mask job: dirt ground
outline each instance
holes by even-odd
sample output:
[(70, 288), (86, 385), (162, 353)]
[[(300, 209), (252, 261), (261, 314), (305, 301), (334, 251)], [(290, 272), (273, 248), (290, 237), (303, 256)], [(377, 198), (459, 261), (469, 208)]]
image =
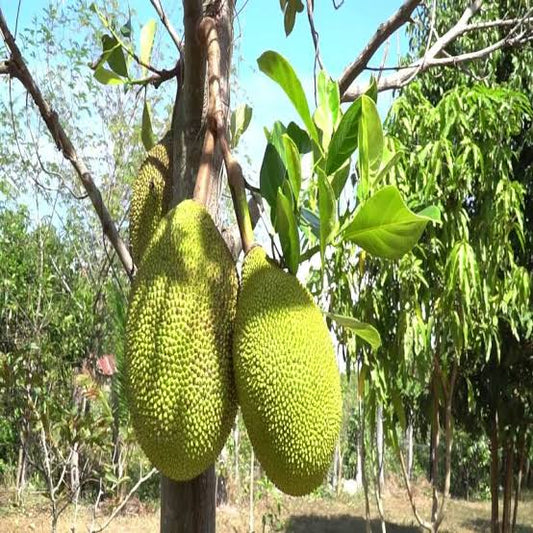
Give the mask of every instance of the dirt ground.
[[(294, 498), (275, 493), (267, 493), (258, 500), (254, 508), (254, 532), (259, 533), (269, 533), (275, 531), (284, 531), (294, 533), (352, 533), (365, 531), (363, 495), (334, 497), (316, 497)], [(22, 509), (9, 506), (5, 497), (0, 499), (0, 533), (48, 533), (50, 529), (50, 520), (47, 507), (43, 502), (27, 505)], [(446, 517), (441, 529), (443, 533), (481, 532), (490, 531), (490, 502), (467, 502), (463, 500), (450, 500)], [(147, 533), (159, 531), (159, 510), (134, 500), (123, 514), (115, 518), (104, 531), (111, 533)], [(416, 524), (405, 492), (399, 487), (388, 487), (383, 501), (388, 533), (404, 533), (420, 531)], [(242, 506), (222, 505), (217, 509), (217, 533), (248, 533), (248, 509), (245, 502)], [(61, 515), (58, 529), (60, 533), (89, 532), (93, 518), (91, 506), (79, 509), (76, 519), (71, 508)], [(533, 533), (533, 493), (525, 495), (519, 506), (517, 531), (523, 533)], [(427, 517), (430, 509), (429, 488), (422, 486), (417, 488), (416, 499), (422, 516)], [(372, 500), (372, 531), (381, 531), (375, 506)], [(103, 509), (97, 515), (94, 526), (103, 525), (108, 517)]]

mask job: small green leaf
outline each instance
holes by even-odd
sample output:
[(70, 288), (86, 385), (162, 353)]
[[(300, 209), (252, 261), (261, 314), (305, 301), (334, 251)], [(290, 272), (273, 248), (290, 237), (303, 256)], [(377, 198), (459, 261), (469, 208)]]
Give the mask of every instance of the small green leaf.
[(343, 327), (351, 330), (359, 337), (366, 341), (376, 351), (381, 345), (381, 339), (378, 330), (368, 323), (362, 322), (354, 318), (331, 313), (325, 313), (325, 315), (329, 317)]
[(326, 246), (330, 241), (335, 228), (336, 216), (336, 203), (333, 190), (326, 176), (324, 176), (322, 172), (318, 172), (318, 200), (320, 220), (320, 246), (322, 265), (324, 265), (324, 257)]
[(252, 116), (252, 108), (246, 104), (243, 104), (232, 112), (230, 121), (231, 143), (232, 148), (236, 147), (241, 137), (247, 129), (250, 123)]
[(361, 115), (361, 98), (357, 98), (351, 105), (343, 116), (336, 130), (333, 135), (329, 146), (325, 171), (327, 175), (331, 175), (339, 169), (351, 156), (357, 148), (358, 140), (358, 132), (359, 122)]
[(155, 138), (152, 127), (152, 123), (150, 106), (148, 100), (145, 99), (143, 110), (142, 119), (141, 139), (146, 150), (149, 151), (155, 144)]
[(94, 76), (96, 80), (105, 85), (113, 85), (124, 84), (125, 80), (113, 72), (101, 66), (94, 71)]
[(336, 199), (338, 199), (343, 190), (350, 173), (350, 166), (349, 161), (346, 161), (344, 165), (335, 172), (332, 178), (331, 183), (334, 193)]
[(295, 143), (298, 148), (299, 153), (304, 154), (309, 153), (312, 149), (311, 141), (306, 131), (299, 127), (296, 123), (291, 121), (287, 127), (286, 132), (292, 139)]
[[(153, 43), (157, 25), (156, 21), (154, 19), (150, 19), (143, 27), (141, 30), (140, 39), (140, 52), (139, 56), (141, 61), (145, 64), (149, 64), (150, 60)], [(146, 67), (142, 66), (142, 76), (144, 76), (146, 71)]]
[(365, 92), (365, 95), (372, 99), (377, 105), (378, 91), (377, 84), (375, 76), (372, 75), (371, 78), (369, 86)]
[(361, 98), (361, 117), (359, 125), (359, 136), (358, 140), (359, 150), (359, 175), (360, 181), (359, 186), (364, 192), (359, 197), (364, 197), (371, 187), (373, 179), (377, 174), (380, 168), (383, 152), (384, 144), (384, 140), (381, 121), (375, 104), (373, 100), (364, 94)]
[(327, 151), (334, 129), (338, 122), (340, 111), (340, 98), (338, 84), (327, 75), (325, 71), (321, 70), (318, 76), (317, 83), (317, 95), (318, 105), (313, 117), (316, 125), (322, 132), (322, 145), (325, 151)]
[(131, 15), (130, 17), (129, 15), (127, 22), (120, 28), (120, 32), (124, 37), (129, 38), (131, 37), (132, 33)]
[(276, 207), (275, 228), (279, 236), (285, 262), (289, 270), (292, 274), (296, 274), (298, 268), (300, 251), (298, 229), (296, 219), (292, 209), (291, 200), (284, 194), (280, 188), (277, 193)]
[(112, 71), (122, 77), (128, 77), (128, 70), (127, 65), (122, 47), (116, 39), (116, 38), (106, 34), (102, 38), (102, 42), (105, 58)]
[(433, 222), (441, 224), (442, 222), (441, 217), (441, 213), (440, 209), (436, 206), (434, 205), (430, 205), (432, 206), (428, 206), (422, 210), (417, 213), (418, 216), (430, 218)]
[(387, 186), (380, 190), (371, 197), (357, 210), (353, 219), (343, 232), (344, 239), (354, 242), (373, 255), (393, 259), (398, 258), (410, 250), (416, 244), (429, 221), (434, 221), (431, 217), (424, 215), (417, 215), (407, 208), (399, 192), (395, 186)]
[(268, 143), (264, 155), (260, 172), (260, 189), (261, 195), (267, 202), (270, 206), (273, 213), (276, 213), (276, 207), (277, 193), (285, 178), (286, 169), (280, 156), (273, 144)]
[(272, 51), (265, 51), (258, 59), (258, 65), (261, 71), (267, 75), (281, 87), (289, 98), (302, 119), (307, 129), (308, 133), (318, 146), (319, 143), (318, 132), (312, 119), (307, 100), (301, 83), (289, 62), (283, 56), (276, 52)]
[(391, 393), (391, 398), (394, 410), (399, 420), (402, 430), (405, 431), (407, 425), (405, 412), (402, 400), (398, 391), (394, 388), (392, 388)]
[(295, 201), (295, 205), (298, 206), (298, 202), (302, 179), (301, 172), (301, 161), (299, 152), (297, 146), (288, 134), (283, 134), (282, 138), (284, 146), (285, 156), (287, 168), (287, 172), (292, 191)]
[(280, 0), (280, 5), (284, 14), (284, 28), (287, 37), (292, 31), (294, 26), (296, 14), (303, 11), (304, 7), (300, 0)]
[(302, 208), (300, 212), (302, 217), (305, 221), (310, 227), (314, 235), (319, 239), (320, 237), (320, 220), (318, 216), (307, 208)]

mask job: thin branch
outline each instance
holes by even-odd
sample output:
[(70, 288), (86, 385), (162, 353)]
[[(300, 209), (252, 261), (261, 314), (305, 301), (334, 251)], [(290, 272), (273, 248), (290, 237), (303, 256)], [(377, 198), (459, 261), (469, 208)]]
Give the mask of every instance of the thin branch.
[(0, 29), (4, 41), (11, 53), (10, 65), (13, 70), (10, 75), (18, 79), (31, 96), (41, 115), (57, 147), (66, 159), (70, 161), (81, 181), (94, 207), (102, 225), (103, 231), (113, 246), (129, 277), (133, 277), (135, 267), (128, 249), (122, 240), (107, 208), (104, 204), (100, 193), (86, 164), (77, 154), (70, 139), (63, 128), (56, 112), (44, 98), (38, 86), (33, 78), (9, 29), (1, 9), (0, 10)]
[(307, 10), (308, 18), (311, 34), (313, 41), (315, 52), (315, 69), (317, 63), (323, 71), (324, 67), (320, 54), (319, 43), (319, 35), (316, 29), (314, 22), (314, 0), (307, 0)]
[(160, 0), (150, 0), (151, 3), (161, 20), (179, 51), (181, 56), (183, 56), (183, 44), (177, 32), (169, 20), (161, 4)]
[(347, 67), (339, 80), (339, 88), (341, 95), (346, 92), (352, 83), (362, 71), (379, 48), (387, 39), (391, 35), (409, 20), (413, 11), (421, 2), (421, 0), (407, 0), (388, 20), (380, 25), (374, 35), (354, 62)]
[[(479, 50), (454, 56), (436, 57), (445, 53), (445, 47), (467, 31), (472, 31), (479, 28), (477, 24), (468, 24), (469, 20), (475, 15), (482, 5), (482, 0), (476, 0), (467, 7), (456, 24), (434, 43), (421, 58), (415, 61), (395, 74), (382, 78), (378, 84), (378, 92), (404, 87), (417, 75), (437, 66), (453, 66), (470, 61), (486, 57), (495, 51), (503, 48), (517, 46), (530, 42), (533, 38), (533, 32), (524, 30), (517, 34), (518, 30), (524, 21), (529, 20), (529, 13), (519, 19), (512, 19), (515, 23), (507, 35), (495, 43)], [(368, 83), (356, 85), (342, 95), (342, 101), (346, 102), (354, 100), (368, 89)], [(502, 24), (503, 21), (494, 21), (495, 26), (507, 26), (511, 24)]]
[(105, 523), (100, 527), (96, 529), (91, 529), (91, 533), (99, 533), (108, 527), (108, 526), (117, 515), (123, 508), (129, 500), (142, 484), (153, 476), (157, 472), (157, 468), (152, 468), (145, 476), (141, 477), (122, 501), (113, 511)]

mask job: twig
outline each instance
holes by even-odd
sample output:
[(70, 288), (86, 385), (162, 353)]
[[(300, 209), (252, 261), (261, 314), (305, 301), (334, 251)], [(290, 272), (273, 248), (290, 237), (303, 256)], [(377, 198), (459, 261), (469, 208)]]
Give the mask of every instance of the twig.
[(314, 22), (314, 0), (307, 0), (307, 12), (310, 30), (313, 41), (315, 51), (314, 66), (314, 79), (315, 103), (317, 99), (316, 96), (317, 89), (316, 86), (317, 82), (316, 69), (318, 63), (321, 70), (325, 70), (323, 64), (320, 54), (319, 43), (319, 35), (316, 29)]
[(135, 267), (127, 247), (122, 240), (107, 208), (104, 204), (99, 190), (95, 184), (92, 176), (84, 161), (77, 154), (70, 139), (63, 128), (55, 111), (44, 98), (38, 86), (30, 73), (12, 34), (8, 27), (1, 9), (0, 10), (0, 29), (3, 39), (11, 54), (9, 75), (19, 80), (31, 96), (41, 115), (57, 147), (66, 159), (70, 161), (81, 181), (94, 207), (102, 225), (105, 234), (113, 246), (129, 277), (133, 278)]
[[(522, 30), (519, 34), (515, 34), (523, 23), (530, 19), (528, 11), (524, 17), (517, 19), (512, 19), (515, 25), (509, 24), (505, 21), (494, 21), (489, 24), (496, 26), (513, 26), (505, 37), (493, 44), (479, 50), (454, 56), (438, 57), (450, 43), (467, 32), (477, 30), (490, 23), (469, 24), (469, 20), (478, 12), (482, 4), (482, 0), (474, 0), (465, 10), (455, 25), (451, 28), (430, 47), (422, 57), (412, 63), (401, 71), (389, 76), (382, 78), (378, 84), (378, 92), (400, 88), (408, 84), (413, 78), (413, 74), (419, 74), (437, 66), (452, 66), (488, 56), (496, 50), (506, 47), (518, 46), (530, 42), (533, 38), (533, 31)], [(342, 95), (342, 101), (346, 102), (354, 100), (368, 89), (368, 82), (354, 86), (350, 91), (346, 90)]]
[(153, 476), (157, 472), (157, 468), (152, 468), (145, 476), (141, 477), (122, 501), (113, 511), (105, 523), (100, 527), (96, 529), (91, 529), (91, 533), (99, 533), (108, 527), (108, 526), (116, 516), (123, 508), (129, 500), (142, 484)]
[(363, 70), (378, 49), (387, 39), (392, 34), (409, 20), (413, 11), (421, 2), (421, 0), (407, 0), (388, 20), (380, 25), (374, 35), (354, 62), (347, 67), (339, 80), (339, 88), (341, 95), (346, 92), (351, 84)]
[(150, 0), (151, 3), (161, 20), (179, 51), (181, 56), (183, 56), (183, 46), (182, 41), (179, 36), (177, 32), (169, 20), (161, 4), (160, 0)]

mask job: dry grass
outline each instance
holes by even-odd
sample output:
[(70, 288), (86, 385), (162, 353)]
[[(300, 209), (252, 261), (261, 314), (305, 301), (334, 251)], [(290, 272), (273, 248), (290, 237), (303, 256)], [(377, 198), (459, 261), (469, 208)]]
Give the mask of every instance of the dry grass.
[[(255, 504), (255, 533), (282, 531), (297, 533), (344, 533), (365, 532), (364, 511), (364, 501), (362, 495), (357, 496), (294, 498), (268, 492)], [(26, 505), (24, 510), (0, 504), (0, 533), (47, 533), (51, 530), (48, 509), (42, 500)], [(461, 500), (450, 500), (447, 515), (441, 530), (444, 533), (481, 532), (490, 530), (490, 502), (468, 502)], [(109, 533), (146, 533), (159, 531), (159, 513), (157, 509), (133, 501), (126, 513), (116, 518), (105, 531)], [(418, 531), (405, 492), (399, 487), (390, 485), (385, 494), (384, 503), (388, 533), (404, 533)], [(218, 508), (217, 515), (217, 532), (222, 533), (248, 532), (248, 510), (244, 503), (240, 506), (225, 505)], [(533, 533), (533, 494), (529, 493), (519, 505), (518, 531), (522, 533)], [(83, 506), (78, 512), (75, 532), (88, 532), (92, 519), (92, 508)], [(430, 505), (429, 489), (425, 484), (418, 484), (416, 500), (423, 515), (428, 516)], [(59, 526), (60, 533), (70, 533), (74, 520), (73, 508), (61, 515)], [(375, 506), (372, 501), (373, 531), (380, 531)], [(104, 523), (106, 517), (104, 512), (96, 518), (98, 523)]]

